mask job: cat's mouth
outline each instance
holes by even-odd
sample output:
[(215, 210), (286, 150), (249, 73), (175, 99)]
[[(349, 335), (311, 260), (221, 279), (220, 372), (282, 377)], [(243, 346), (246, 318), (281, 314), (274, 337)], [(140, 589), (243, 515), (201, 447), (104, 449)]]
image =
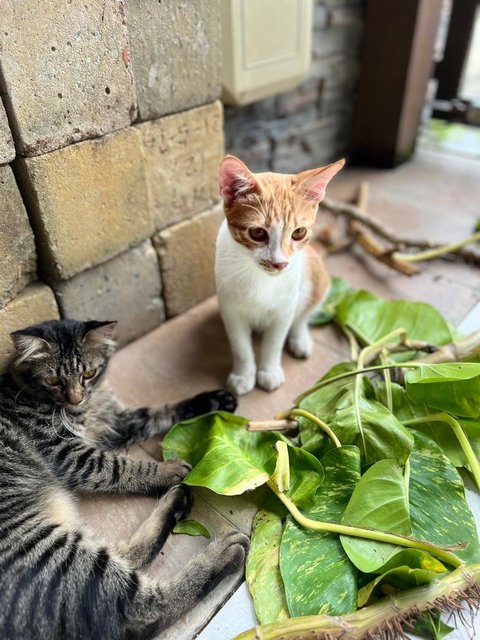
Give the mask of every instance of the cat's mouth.
[(260, 260), (259, 263), (262, 269), (263, 269), (272, 275), (277, 275), (281, 273), (288, 265), (288, 263), (282, 263), (282, 267), (280, 269), (278, 265), (274, 265), (271, 261), (265, 260)]

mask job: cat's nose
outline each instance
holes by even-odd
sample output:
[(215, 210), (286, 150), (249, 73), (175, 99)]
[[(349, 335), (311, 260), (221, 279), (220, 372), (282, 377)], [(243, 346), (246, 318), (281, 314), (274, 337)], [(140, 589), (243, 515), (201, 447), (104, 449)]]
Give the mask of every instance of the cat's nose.
[(82, 401), (84, 396), (82, 390), (74, 387), (75, 388), (67, 388), (66, 393), (66, 397), (69, 404), (74, 405), (79, 405)]
[(283, 270), (287, 267), (289, 263), (287, 262), (278, 262), (276, 263), (272, 262), (272, 267), (277, 270), (279, 271)]

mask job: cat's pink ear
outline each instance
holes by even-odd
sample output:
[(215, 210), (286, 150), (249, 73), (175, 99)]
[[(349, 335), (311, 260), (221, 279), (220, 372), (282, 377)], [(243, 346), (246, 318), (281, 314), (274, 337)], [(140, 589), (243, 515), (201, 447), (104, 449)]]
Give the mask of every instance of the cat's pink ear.
[(220, 192), (225, 204), (229, 207), (237, 197), (260, 191), (259, 186), (254, 176), (242, 161), (234, 156), (227, 155), (223, 160), (220, 166), (219, 179)]
[(342, 159), (323, 168), (321, 168), (307, 171), (297, 174), (295, 181), (299, 184), (302, 190), (309, 199), (314, 201), (319, 202), (324, 198), (326, 188), (331, 179), (342, 169), (346, 161)]

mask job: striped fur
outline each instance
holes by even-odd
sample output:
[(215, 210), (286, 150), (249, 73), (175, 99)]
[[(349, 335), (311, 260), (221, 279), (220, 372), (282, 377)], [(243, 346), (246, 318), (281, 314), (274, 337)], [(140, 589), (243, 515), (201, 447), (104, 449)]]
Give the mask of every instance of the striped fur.
[[(293, 175), (270, 173), (252, 173), (239, 159), (227, 155), (220, 166), (220, 191), (224, 200), (225, 218), (217, 239), (215, 272), (219, 305), (232, 350), (234, 366), (226, 385), (237, 395), (248, 393), (257, 384), (269, 392), (281, 385), (285, 379), (281, 365), (282, 348), (286, 340), (293, 355), (300, 358), (309, 357), (313, 347), (313, 342), (308, 330), (308, 319), (321, 304), (329, 287), (329, 277), (322, 260), (308, 245), (316, 218), (319, 203), (323, 198), (327, 184), (343, 166), (343, 160), (327, 166)], [(251, 342), (252, 330), (264, 333), (258, 371)]]
[[(123, 407), (106, 387), (103, 379), (112, 350), (112, 323), (84, 323), (72, 321), (52, 321), (12, 334), (19, 355), (10, 373), (0, 379), (0, 638), (11, 640), (84, 640), (150, 638), (172, 623), (224, 577), (242, 565), (248, 539), (237, 531), (223, 536), (210, 545), (204, 555), (191, 562), (171, 583), (161, 584), (147, 577), (142, 570), (159, 550), (178, 518), (190, 507), (189, 493), (179, 484), (190, 467), (180, 459), (161, 463), (130, 460), (110, 450), (166, 431), (175, 421), (217, 408), (235, 409), (235, 400), (226, 392), (205, 393), (186, 401), (156, 410), (145, 408), (131, 410)], [(100, 544), (78, 518), (76, 495), (102, 492), (160, 496), (158, 506), (129, 542), (117, 548)], [(82, 375), (95, 369), (95, 374), (86, 380)], [(76, 395), (68, 392), (75, 387)]]

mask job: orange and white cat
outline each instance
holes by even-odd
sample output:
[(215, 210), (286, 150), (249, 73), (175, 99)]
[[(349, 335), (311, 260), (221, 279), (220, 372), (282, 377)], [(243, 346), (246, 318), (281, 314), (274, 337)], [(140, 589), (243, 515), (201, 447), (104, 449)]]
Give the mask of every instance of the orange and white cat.
[[(319, 308), (329, 288), (329, 277), (321, 257), (308, 244), (316, 218), (319, 201), (323, 199), (327, 184), (344, 165), (344, 159), (320, 168), (294, 174), (262, 173), (254, 174), (235, 156), (226, 156), (220, 165), (220, 191), (223, 199), (226, 218), (219, 231), (216, 247), (216, 284), (220, 309), (233, 354), (233, 369), (227, 381), (228, 388), (239, 396), (253, 390), (256, 383), (265, 390), (272, 390), (284, 383), (284, 373), (281, 364), (282, 349), (286, 340), (293, 356), (306, 359), (312, 352), (313, 342), (308, 329), (309, 317)], [(254, 330), (263, 333), (259, 366), (257, 371), (251, 336)]]

